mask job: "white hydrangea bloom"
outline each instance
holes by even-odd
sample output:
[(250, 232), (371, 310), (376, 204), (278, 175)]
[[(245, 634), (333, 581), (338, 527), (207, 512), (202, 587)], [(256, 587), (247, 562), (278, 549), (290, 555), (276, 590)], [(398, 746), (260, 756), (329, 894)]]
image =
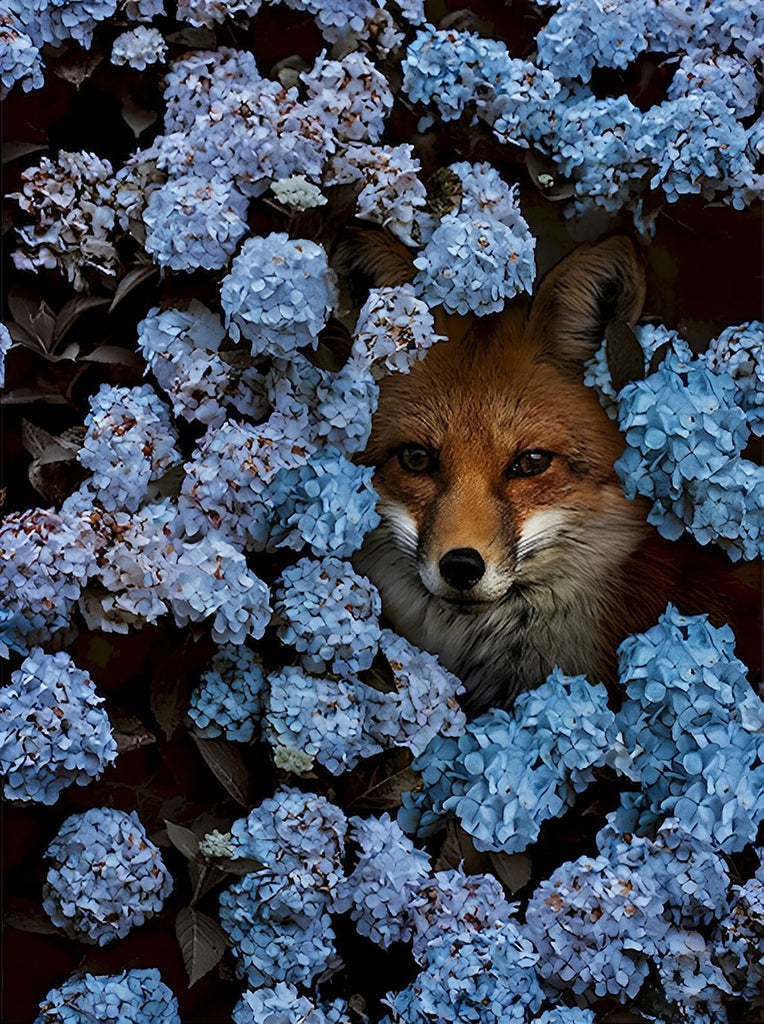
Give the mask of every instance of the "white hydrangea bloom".
[(262, 0), (178, 0), (178, 20), (186, 21), (197, 27), (203, 26), (211, 28), (217, 23), (223, 22), (227, 18), (242, 13), (250, 17), (255, 15), (260, 8)]
[(355, 0), (351, 3), (346, 0), (286, 0), (287, 5), (293, 9), (306, 11), (315, 16), (316, 23), (326, 40), (332, 43), (336, 42), (349, 32), (353, 32), (361, 37), (365, 36), (366, 21), (373, 16), (376, 5), (369, 0)]
[(325, 54), (319, 55), (311, 71), (302, 73), (300, 77), (307, 88), (312, 108), (318, 111), (335, 126), (336, 138), (347, 141), (378, 141), (384, 129), (384, 122), (392, 107), (393, 95), (383, 74), (360, 52), (352, 52), (339, 61), (325, 59)]
[(151, 21), (156, 16), (165, 15), (164, 0), (126, 0), (124, 7), (124, 11), (127, 18), (134, 21), (147, 22)]
[(293, 175), (288, 178), (272, 183), (271, 190), (275, 197), (282, 203), (291, 207), (299, 212), (327, 204), (327, 200), (318, 187), (309, 182), (304, 175)]
[(156, 29), (140, 25), (135, 29), (122, 34), (115, 39), (113, 46), (111, 60), (114, 65), (129, 65), (137, 70), (142, 70), (150, 65), (164, 60), (167, 50), (167, 45), (161, 32)]

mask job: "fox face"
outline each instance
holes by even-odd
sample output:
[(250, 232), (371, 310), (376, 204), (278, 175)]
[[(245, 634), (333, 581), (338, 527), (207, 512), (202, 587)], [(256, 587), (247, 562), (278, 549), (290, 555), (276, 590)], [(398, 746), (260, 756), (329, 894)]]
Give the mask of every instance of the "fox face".
[(528, 317), (523, 310), (446, 326), (447, 341), (436, 344), (410, 372), (385, 379), (364, 460), (373, 465), (382, 523), (367, 539), (356, 561), (381, 591), (384, 613), (394, 627), (417, 645), (433, 652), (464, 681), (472, 710), (509, 702), (520, 691), (540, 684), (555, 664), (568, 673), (602, 678), (608, 673), (619, 631), (618, 610), (624, 603), (625, 569), (645, 535), (644, 509), (625, 499), (612, 465), (624, 447), (620, 434), (581, 379), (581, 362), (601, 341), (605, 321), (614, 317), (635, 323), (645, 292), (636, 255), (628, 240), (617, 238), (575, 251), (542, 282)]

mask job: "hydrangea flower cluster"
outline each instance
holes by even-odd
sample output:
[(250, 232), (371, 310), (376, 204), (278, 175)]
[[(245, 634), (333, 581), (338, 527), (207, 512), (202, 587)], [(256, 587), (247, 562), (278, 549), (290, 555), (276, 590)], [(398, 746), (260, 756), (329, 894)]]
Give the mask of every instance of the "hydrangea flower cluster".
[(350, 911), (351, 918), (355, 921), (358, 932), (385, 948), (396, 942), (410, 940), (414, 923), (411, 916), (411, 899), (428, 877), (430, 872), (429, 858), (424, 851), (417, 850), (386, 812), (379, 818), (350, 818), (350, 836), (360, 848), (359, 858), (335, 902), (335, 911)]
[(234, 856), (253, 857), (266, 865), (265, 872), (246, 875), (220, 895), (220, 922), (231, 939), (238, 966), (253, 987), (283, 981), (293, 984), (308, 983), (327, 966), (334, 953), (334, 934), (328, 913), (334, 893), (344, 877), (341, 865), (347, 823), (343, 812), (322, 797), (284, 788), (231, 827)]
[(437, 736), (458, 737), (463, 735), (467, 726), (466, 718), (456, 698), (465, 690), (460, 680), (442, 667), (435, 656), (417, 648), (404, 638), (384, 628), (380, 634), (379, 647), (393, 672), (394, 689), (388, 693), (360, 683), (366, 717), (366, 730), (369, 736), (383, 747), (404, 746), (409, 748), (415, 757), (422, 755), (430, 742)]
[(413, 364), (425, 357), (428, 347), (446, 338), (436, 333), (433, 317), (425, 303), (416, 297), (413, 286), (406, 284), (396, 287), (372, 288), (366, 301), (360, 310), (354, 333), (350, 359), (360, 367), (369, 370), (378, 379), (388, 372), (408, 372)]
[(227, 265), (247, 227), (246, 218), (249, 200), (231, 183), (189, 175), (172, 179), (151, 191), (142, 217), (146, 228), (145, 248), (160, 266), (182, 271), (193, 271), (199, 268), (220, 269)]
[(721, 917), (715, 937), (715, 955), (736, 992), (746, 999), (753, 999), (759, 995), (764, 978), (764, 896), (764, 867), (760, 866), (752, 878), (742, 885), (734, 885), (727, 913)]
[(17, 230), (20, 247), (13, 254), (14, 263), (18, 269), (34, 270), (59, 267), (78, 291), (87, 288), (87, 275), (92, 272), (114, 277), (120, 262), (115, 245), (118, 229), (113, 190), (113, 171), (110, 163), (91, 153), (75, 153), (62, 150), (55, 161), (44, 157), (38, 165), (21, 172), (22, 191), (11, 195), (18, 201), (21, 209), (32, 216), (34, 222)]
[(210, 667), (203, 675), (200, 684), (193, 692), (188, 712), (199, 735), (208, 738), (223, 736), (232, 741), (247, 742), (254, 737), (263, 709), (263, 695), (265, 679), (260, 658), (244, 645), (222, 647), (215, 655)]
[(444, 215), (421, 254), (413, 261), (418, 270), (413, 286), (430, 306), (443, 305), (448, 312), (475, 313), (480, 316), (501, 310), (505, 300), (522, 291), (531, 291), (535, 274), (535, 240), (519, 210), (517, 187), (508, 187), (490, 165), (458, 163), (450, 169), (462, 179), (463, 201), (460, 211)]
[(764, 817), (764, 704), (747, 682), (745, 666), (734, 657), (734, 638), (729, 627), (713, 628), (705, 616), (685, 617), (670, 605), (654, 628), (626, 639), (619, 649), (620, 676), (628, 698), (616, 717), (643, 788), (623, 795), (616, 823), (625, 831), (644, 831), (665, 816), (675, 816), (692, 836), (727, 851), (736, 851), (755, 838), (759, 824)]
[(181, 1024), (177, 999), (161, 978), (159, 971), (153, 968), (127, 970), (115, 975), (75, 974), (59, 987), (50, 991), (40, 1005), (35, 1024), (80, 1024), (85, 1020), (102, 1021), (106, 1024), (155, 1024), (158, 1020), (166, 1024)]
[(240, 14), (250, 17), (255, 15), (261, 6), (262, 0), (225, 0), (222, 4), (220, 0), (178, 0), (178, 20), (186, 21), (196, 27), (205, 27), (212, 28), (214, 24), (222, 22), (228, 17), (232, 18)]
[(344, 1005), (339, 999), (326, 1006), (317, 1006), (304, 996), (300, 995), (294, 986), (281, 981), (272, 987), (246, 991), (234, 1009), (232, 1019), (234, 1024), (282, 1024), (286, 1020), (298, 1021), (302, 1024), (349, 1024), (349, 1018)]
[(373, 468), (352, 464), (342, 453), (331, 447), (326, 447), (313, 455), (304, 466), (280, 472), (271, 485), (269, 494), (274, 510), (269, 537), (269, 546), (302, 549), (306, 542), (317, 556), (333, 555), (348, 557), (361, 546), (364, 536), (381, 522), (375, 509), (377, 497), (372, 485)]
[(41, 88), (44, 83), (44, 79), (39, 46), (35, 44), (26, 26), (23, 7), (15, 0), (3, 0), (0, 6), (0, 98), (4, 99), (15, 83), (19, 82), (25, 92)]
[(268, 681), (267, 709), (264, 721), (266, 734), (274, 749), (274, 759), (277, 766), (287, 768), (299, 762), (299, 755), (303, 755), (306, 770), (311, 767), (314, 759), (336, 775), (354, 767), (360, 758), (378, 752), (383, 749), (364, 735), (365, 709), (353, 682), (309, 674), (298, 666), (286, 666), (281, 671), (270, 675)]
[(307, 90), (313, 109), (321, 114), (325, 122), (333, 125), (336, 138), (342, 142), (377, 142), (384, 129), (384, 122), (392, 107), (393, 95), (383, 74), (360, 52), (351, 52), (340, 60), (327, 60), (324, 54), (319, 55), (310, 71), (302, 73), (300, 77)]
[(405, 794), (399, 820), (405, 829), (427, 835), (448, 811), (454, 812), (478, 849), (519, 853), (538, 837), (540, 826), (548, 818), (561, 815), (592, 779), (592, 768), (605, 764), (616, 739), (615, 717), (607, 706), (607, 693), (603, 684), (592, 685), (583, 677), (566, 677), (556, 668), (543, 686), (519, 696), (511, 713), (495, 708), (474, 720), (459, 739), (436, 736), (413, 764), (425, 783), (421, 793)]
[(122, 937), (162, 909), (164, 900), (172, 888), (172, 881), (158, 849), (149, 839), (136, 813), (97, 807), (66, 819), (46, 851), (46, 856), (51, 862), (44, 887), (44, 907), (54, 924), (63, 929), (68, 936), (86, 943), (97, 943), (102, 946)]
[(90, 517), (56, 512), (51, 509), (33, 509), (26, 512), (8, 515), (0, 525), (0, 589), (3, 594), (4, 609), (13, 616), (7, 627), (9, 637), (24, 649), (45, 641), (69, 625), (74, 607), (88, 579), (96, 569), (96, 537)]
[(281, 639), (307, 655), (311, 663), (310, 667), (322, 671), (325, 663), (333, 672), (354, 674), (370, 667), (378, 647), (381, 634), (378, 619), (381, 609), (380, 597), (375, 587), (364, 577), (357, 574), (348, 563), (333, 555), (320, 560), (302, 559), (284, 570), (274, 592), (274, 610), (283, 619), (278, 631)]
[(225, 315), (225, 325), (236, 342), (242, 337), (251, 343), (253, 355), (265, 354), (289, 356), (302, 346), (316, 347), (318, 333), (325, 325), (336, 301), (336, 286), (333, 272), (329, 269), (325, 251), (320, 245), (305, 239), (291, 240), (286, 234), (275, 233), (263, 238), (250, 238), (245, 243), (221, 286), (221, 302)]
[(115, 39), (112, 50), (111, 60), (114, 65), (128, 65), (137, 70), (143, 70), (150, 65), (164, 60), (167, 50), (167, 45), (162, 34), (156, 29), (140, 25), (134, 29), (123, 33)]
[(427, 1024), (434, 1020), (448, 1024), (460, 1024), (464, 1021), (489, 1024), (499, 1020), (508, 1024), (523, 1024), (541, 1005), (542, 993), (535, 971), (537, 956), (531, 945), (521, 934), (513, 922), (507, 921), (503, 925), (477, 933), (458, 933), (428, 949), (423, 970), (410, 986), (397, 994), (387, 993), (386, 1002), (393, 1009), (396, 1019), (412, 1024)]
[(0, 688), (0, 770), (5, 778), (4, 791), (6, 799), (54, 804), (63, 789), (74, 783), (81, 785), (101, 776), (106, 767), (116, 759), (117, 749), (107, 714), (88, 674), (78, 669), (68, 653), (47, 654), (36, 647), (17, 671), (12, 672), (10, 684)]
[(177, 446), (177, 433), (171, 421), (169, 409), (149, 385), (131, 388), (116, 387), (104, 383), (91, 401), (91, 409), (85, 421), (87, 431), (77, 460), (94, 474), (87, 484), (103, 508), (109, 511), (135, 512), (145, 499), (150, 483), (157, 480), (170, 469), (182, 461)]
[(8, 329), (4, 324), (0, 324), (0, 390), (5, 386), (5, 359), (13, 344), (13, 340)]
[(717, 338), (712, 340), (706, 354), (708, 365), (715, 372), (729, 374), (738, 385), (738, 403), (747, 414), (749, 428), (757, 436), (764, 436), (764, 324), (760, 321), (750, 321), (740, 325), (726, 328)]
[(657, 371), (645, 379), (627, 384), (619, 394), (619, 424), (626, 437), (627, 449), (615, 465), (629, 499), (641, 494), (654, 502), (648, 518), (665, 538), (676, 539), (685, 529), (701, 543), (718, 542), (733, 559), (752, 559), (762, 551), (762, 509), (764, 505), (764, 469), (739, 456), (750, 434), (745, 412), (737, 405), (738, 389), (730, 374), (714, 373), (703, 359), (687, 359), (680, 354), (669, 353)]
[(226, 336), (220, 318), (196, 299), (192, 299), (186, 308), (153, 308), (138, 326), (138, 346), (158, 383), (170, 400), (175, 415), (211, 426), (220, 426), (226, 418), (226, 406), (233, 406), (238, 412), (258, 418), (267, 411), (261, 376), (255, 367), (228, 359), (220, 347)]

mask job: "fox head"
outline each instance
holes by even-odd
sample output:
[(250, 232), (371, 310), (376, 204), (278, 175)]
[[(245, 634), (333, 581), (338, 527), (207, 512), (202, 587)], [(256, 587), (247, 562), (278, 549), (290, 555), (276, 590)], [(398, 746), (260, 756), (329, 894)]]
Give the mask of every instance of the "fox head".
[(380, 588), (385, 613), (392, 625), (415, 643), (438, 654), (446, 666), (461, 676), (477, 708), (495, 700), (499, 687), (504, 701), (520, 689), (539, 684), (556, 663), (567, 672), (603, 672), (601, 649), (607, 642), (599, 625), (609, 586), (644, 535), (644, 512), (625, 499), (612, 465), (623, 449), (622, 438), (599, 404), (596, 394), (582, 383), (582, 362), (598, 347), (609, 319), (635, 324), (644, 301), (644, 279), (634, 248), (626, 238), (617, 237), (575, 250), (542, 280), (528, 312), (515, 309), (482, 319), (443, 318), (437, 328), (450, 339), (436, 344), (410, 372), (385, 378), (364, 461), (374, 466), (382, 522), (358, 555), (359, 566)]

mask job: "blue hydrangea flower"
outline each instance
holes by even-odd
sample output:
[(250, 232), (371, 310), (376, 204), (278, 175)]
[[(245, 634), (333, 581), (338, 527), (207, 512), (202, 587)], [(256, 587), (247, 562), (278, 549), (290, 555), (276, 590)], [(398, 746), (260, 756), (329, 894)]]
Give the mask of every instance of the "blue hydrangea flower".
[(512, 922), (506, 922), (501, 926), (475, 934), (456, 934), (448, 940), (429, 949), (424, 969), (410, 986), (397, 994), (388, 993), (386, 1001), (399, 1019), (411, 1024), (428, 1024), (435, 1020), (443, 1024), (462, 1024), (465, 1020), (482, 1024), (524, 1024), (530, 1014), (538, 1010), (542, 1001), (542, 992), (534, 970), (537, 955)]
[(331, 556), (321, 560), (303, 559), (283, 571), (274, 591), (274, 608), (283, 621), (278, 630), (281, 639), (317, 661), (316, 669), (320, 671), (323, 663), (330, 664), (332, 672), (354, 674), (370, 667), (378, 646), (381, 633), (378, 620), (381, 609), (381, 601), (377, 590), (366, 578), (355, 573), (349, 563)]
[(732, 896), (727, 913), (722, 916), (714, 936), (714, 954), (735, 992), (745, 999), (753, 999), (760, 993), (764, 978), (764, 869), (760, 866), (753, 877), (743, 884), (732, 886)]
[(32, 0), (29, 4), (28, 29), (33, 28), (37, 41), (58, 45), (69, 38), (73, 38), (86, 50), (90, 49), (93, 33), (97, 23), (113, 15), (117, 7), (117, 0), (41, 0)]
[(226, 418), (226, 407), (232, 406), (242, 414), (258, 419), (268, 412), (262, 377), (255, 367), (226, 359), (219, 349), (226, 335), (220, 318), (196, 299), (192, 299), (186, 308), (153, 308), (138, 326), (138, 347), (160, 386), (171, 401), (174, 414), (212, 426), (221, 426)]
[(522, 291), (531, 291), (535, 275), (534, 240), (524, 219), (519, 215), (514, 229), (494, 218), (451, 212), (443, 218), (425, 248), (413, 262), (418, 271), (414, 281), (415, 291), (431, 306), (443, 305), (448, 312), (457, 312), (462, 315), (472, 312), (480, 316), (500, 310), (507, 299)]
[(346, 558), (360, 547), (365, 535), (380, 523), (380, 518), (375, 510), (377, 495), (372, 486), (373, 468), (352, 464), (342, 453), (329, 446), (314, 454), (304, 466), (279, 473), (271, 485), (269, 494), (274, 510), (270, 528), (269, 547), (288, 547), (300, 551), (307, 543), (316, 555), (337, 555)]
[(533, 1024), (595, 1024), (595, 1012), (592, 1010), (584, 1009), (577, 1007), (559, 1006), (553, 1009), (545, 1011), (533, 1019)]
[(231, 183), (190, 175), (172, 179), (152, 191), (142, 215), (146, 230), (145, 248), (160, 266), (182, 271), (193, 271), (199, 269), (220, 269), (226, 266), (247, 226), (246, 220), (248, 199)]
[(323, 52), (318, 56), (311, 70), (302, 72), (300, 78), (306, 88), (310, 109), (319, 113), (323, 121), (332, 127), (336, 138), (341, 141), (378, 141), (385, 127), (384, 122), (392, 107), (393, 95), (385, 77), (363, 53), (356, 51), (347, 54), (340, 60), (328, 60)]
[(621, 831), (644, 831), (664, 817), (676, 817), (686, 831), (699, 840), (733, 853), (754, 839), (764, 812), (764, 705), (747, 682), (745, 666), (734, 657), (734, 637), (729, 627), (713, 628), (705, 616), (685, 617), (670, 605), (656, 626), (646, 632), (629, 637), (619, 648), (620, 676), (628, 697), (616, 719), (626, 744), (632, 751), (632, 762), (643, 786), (638, 793), (624, 793), (616, 821)]
[(247, 818), (240, 819), (232, 825), (232, 840), (236, 856), (252, 857), (266, 865), (272, 874), (286, 876), (303, 890), (320, 890), (325, 895), (332, 893), (344, 876), (341, 865), (347, 822), (343, 812), (323, 797), (284, 787), (252, 811)]
[(393, 942), (406, 941), (411, 938), (416, 918), (411, 918), (412, 898), (428, 877), (430, 868), (429, 858), (424, 851), (417, 850), (386, 812), (378, 818), (363, 819), (356, 817), (350, 819), (350, 836), (361, 849), (357, 863), (340, 890), (340, 895), (335, 901), (334, 911), (343, 912), (349, 910), (359, 933), (387, 949)]
[(122, 937), (161, 910), (165, 899), (172, 889), (172, 879), (164, 865), (159, 849), (150, 841), (136, 813), (101, 807), (67, 817), (44, 855), (51, 861), (43, 891), (43, 906), (55, 925), (63, 929), (69, 937), (83, 942), (103, 945)]
[(345, 1005), (338, 1000), (326, 1006), (317, 1006), (304, 996), (300, 995), (295, 987), (284, 982), (280, 982), (272, 987), (245, 991), (233, 1012), (233, 1024), (283, 1024), (284, 1020), (298, 1021), (302, 1024), (350, 1024)]
[(181, 1024), (177, 1000), (171, 990), (162, 982), (160, 972), (154, 968), (127, 970), (115, 975), (96, 975), (78, 972), (57, 988), (51, 990), (40, 1005), (35, 1024), (85, 1024), (92, 1021), (101, 1021), (105, 1024), (167, 1024)]
[(128, 65), (137, 70), (143, 70), (150, 65), (164, 60), (167, 50), (167, 45), (163, 35), (159, 30), (142, 26), (121, 34), (114, 40), (111, 57), (111, 62), (116, 65)]
[(663, 902), (651, 879), (621, 863), (612, 864), (604, 855), (594, 858), (584, 856), (575, 861), (562, 864), (549, 879), (539, 885), (528, 904), (525, 933), (533, 943), (539, 955), (537, 970), (546, 983), (554, 988), (601, 996), (634, 997), (647, 976), (650, 962), (669, 926), (662, 916)]
[(227, 17), (232, 18), (237, 14), (244, 14), (249, 17), (254, 16), (260, 8), (262, 0), (207, 0), (178, 0), (178, 19), (189, 23), (197, 27), (203, 26), (211, 28), (217, 23), (223, 22)]
[(4, 792), (7, 799), (54, 804), (62, 790), (73, 783), (84, 785), (94, 778), (99, 778), (107, 766), (116, 760), (117, 751), (108, 716), (89, 676), (78, 669), (68, 653), (46, 654), (37, 647), (12, 674), (10, 684), (0, 689), (0, 770), (5, 777)]
[(584, 83), (588, 82), (595, 67), (626, 68), (647, 46), (646, 32), (649, 7), (643, 0), (629, 3), (628, 9), (620, 3), (605, 3), (601, 0), (566, 0), (537, 35), (538, 57), (539, 63), (554, 73), (555, 77), (565, 79), (579, 79)]
[(306, 764), (317, 761), (333, 774), (337, 775), (355, 766), (359, 759), (382, 749), (368, 741), (363, 732), (365, 709), (352, 682), (309, 674), (299, 667), (286, 666), (280, 671), (269, 676), (265, 726), (266, 734), (274, 749), (274, 760), (278, 766), (297, 751), (307, 756)]
[(274, 233), (266, 237), (251, 238), (246, 241), (221, 285), (221, 302), (225, 315), (225, 324), (232, 338), (237, 341), (242, 337), (251, 342), (253, 355), (289, 356), (302, 346), (316, 347), (319, 332), (326, 324), (337, 298), (334, 273), (329, 269), (326, 253), (320, 245), (306, 239), (290, 239), (284, 233)]
[(220, 922), (229, 937), (237, 963), (237, 971), (253, 987), (284, 981), (293, 984), (308, 984), (330, 964), (334, 957), (334, 932), (327, 911), (327, 896), (317, 891), (305, 890), (281, 876), (255, 874), (244, 875), (220, 895)]
[(43, 67), (39, 47), (33, 41), (27, 29), (24, 8), (18, 0), (5, 0), (0, 6), (0, 76), (1, 92), (3, 100), (16, 82), (20, 82), (22, 89), (26, 92), (41, 88), (44, 83)]
[[(617, 420), (618, 414), (617, 394), (613, 385), (606, 354), (606, 341), (604, 340), (596, 352), (584, 364), (584, 383), (596, 390), (601, 404), (611, 420)], [(644, 357), (644, 369), (646, 373), (656, 351), (665, 344), (669, 345), (674, 353), (686, 361), (693, 359), (691, 350), (685, 340), (674, 330), (668, 329), (662, 325), (640, 325), (634, 328), (634, 334), (643, 349)]]
[(215, 655), (210, 668), (203, 674), (200, 685), (193, 692), (188, 712), (200, 736), (214, 738), (222, 735), (231, 741), (247, 742), (255, 735), (262, 714), (265, 679), (260, 660), (250, 649), (243, 645), (222, 647)]
[(437, 735), (456, 737), (464, 733), (467, 723), (456, 697), (465, 691), (460, 680), (442, 667), (435, 656), (417, 648), (402, 637), (387, 629), (381, 631), (379, 646), (393, 672), (395, 690), (386, 693), (366, 684), (358, 684), (366, 716), (365, 729), (368, 735), (383, 747), (404, 746), (409, 748), (415, 757), (422, 754), (430, 741)]
[(670, 100), (693, 94), (715, 93), (725, 104), (733, 109), (738, 119), (747, 117), (755, 112), (760, 89), (754, 67), (737, 55), (698, 50), (684, 54), (673, 76), (667, 95)]
[(454, 812), (478, 849), (519, 853), (538, 837), (540, 826), (548, 818), (561, 815), (592, 778), (592, 768), (605, 764), (616, 739), (615, 717), (607, 707), (607, 693), (603, 684), (591, 685), (582, 677), (566, 677), (556, 669), (541, 687), (519, 696), (511, 713), (495, 708), (474, 720), (459, 739), (435, 737), (414, 764), (424, 783), (421, 793), (405, 794), (399, 819), (405, 828), (427, 835), (447, 811)]
[(8, 353), (13, 344), (13, 340), (8, 329), (4, 324), (0, 324), (0, 388), (4, 387), (5, 383), (5, 360)]
[(413, 285), (406, 284), (395, 287), (372, 288), (366, 301), (361, 308), (355, 328), (350, 358), (358, 367), (369, 370), (378, 378), (389, 372), (408, 372), (415, 362), (424, 358), (429, 347), (446, 337), (436, 334), (433, 317), (428, 306), (415, 296)]
[(704, 359), (692, 359), (670, 352), (657, 371), (643, 380), (627, 384), (619, 394), (619, 424), (626, 437), (627, 449), (615, 465), (629, 499), (641, 494), (655, 502), (648, 518), (668, 539), (675, 539), (686, 529), (702, 543), (720, 541), (732, 558), (753, 558), (761, 548), (762, 496), (764, 492), (764, 470), (736, 456), (745, 446), (749, 432), (745, 412), (737, 405), (738, 389), (730, 374), (714, 373)]
[(708, 365), (715, 373), (728, 373), (737, 384), (738, 390), (737, 396), (739, 405), (746, 411), (750, 429), (757, 436), (764, 436), (764, 324), (760, 321), (750, 321), (740, 325), (726, 328), (717, 338), (712, 340), (706, 354)]
[(726, 1007), (731, 997), (736, 994), (716, 959), (713, 944), (700, 932), (671, 928), (661, 940), (656, 961), (656, 968), (666, 999), (678, 1012), (677, 1020), (683, 1024), (710, 1024), (726, 1018)]
[(149, 385), (129, 388), (103, 384), (91, 400), (91, 408), (85, 421), (87, 431), (77, 460), (93, 474), (89, 484), (103, 508), (109, 511), (135, 512), (145, 499), (149, 485), (182, 460), (177, 447), (177, 433), (171, 422), (169, 409)]
[(449, 944), (455, 935), (477, 935), (493, 931), (511, 919), (517, 908), (517, 904), (511, 904), (506, 900), (501, 883), (493, 875), (481, 874), (466, 876), (461, 868), (436, 872), (433, 877), (418, 885), (409, 903), (408, 915), (413, 931), (413, 955), (420, 964), (426, 962), (430, 951), (435, 945)]

